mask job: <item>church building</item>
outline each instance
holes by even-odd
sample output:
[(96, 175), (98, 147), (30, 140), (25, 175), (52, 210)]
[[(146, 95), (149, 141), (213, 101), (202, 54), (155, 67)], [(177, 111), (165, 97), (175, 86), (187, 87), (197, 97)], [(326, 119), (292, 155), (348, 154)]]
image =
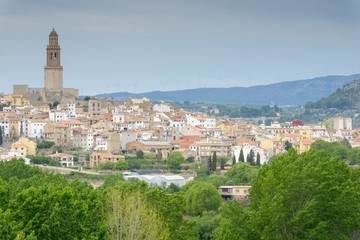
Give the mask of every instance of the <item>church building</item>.
[(33, 105), (37, 102), (47, 102), (51, 103), (56, 101), (63, 102), (73, 102), (79, 97), (79, 93), (78, 89), (70, 88), (63, 88), (63, 68), (60, 63), (61, 55), (61, 49), (58, 43), (58, 35), (54, 28), (49, 35), (49, 43), (46, 49), (47, 55), (46, 61), (46, 65), (44, 68), (44, 88), (31, 88), (27, 85), (13, 85), (13, 94), (20, 94), (25, 96)]

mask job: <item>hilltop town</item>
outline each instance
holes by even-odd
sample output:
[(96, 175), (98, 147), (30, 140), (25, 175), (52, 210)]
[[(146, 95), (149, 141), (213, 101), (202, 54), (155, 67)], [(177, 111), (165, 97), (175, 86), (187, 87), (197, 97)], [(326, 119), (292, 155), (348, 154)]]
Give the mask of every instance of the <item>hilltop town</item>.
[[(348, 140), (352, 147), (360, 146), (358, 138), (359, 129), (352, 129), (351, 118), (332, 118), (320, 124), (307, 124), (298, 120), (286, 123), (273, 122), (270, 126), (249, 124), (245, 120), (222, 117), (209, 116), (202, 113), (192, 113), (166, 103), (153, 104), (149, 99), (127, 99), (120, 103), (110, 99), (84, 99), (66, 103), (40, 103), (34, 106), (22, 95), (12, 94), (0, 96), (2, 107), (0, 124), (3, 138), (3, 149), (1, 153), (1, 159), (7, 159), (15, 157), (44, 154), (43, 148), (37, 149), (37, 145), (43, 142), (52, 142), (54, 146), (62, 149), (65, 160), (61, 159), (61, 166), (72, 166), (79, 165), (90, 168), (100, 164), (104, 159), (109, 159), (114, 163), (125, 158), (114, 157), (118, 154), (123, 155), (128, 150), (152, 153), (157, 160), (164, 160), (174, 151), (178, 151), (186, 158), (193, 158), (195, 162), (204, 163), (215, 153), (219, 157), (226, 157), (228, 165), (232, 163), (232, 159), (239, 160), (240, 151), (243, 150), (245, 160), (250, 151), (260, 156), (261, 164), (265, 163), (274, 155), (278, 155), (287, 151), (288, 143), (300, 153), (308, 151), (313, 141), (320, 140), (330, 142)], [(93, 157), (86, 159), (87, 153), (91, 156), (98, 155), (96, 162)], [(75, 154), (77, 161), (73, 161)]]

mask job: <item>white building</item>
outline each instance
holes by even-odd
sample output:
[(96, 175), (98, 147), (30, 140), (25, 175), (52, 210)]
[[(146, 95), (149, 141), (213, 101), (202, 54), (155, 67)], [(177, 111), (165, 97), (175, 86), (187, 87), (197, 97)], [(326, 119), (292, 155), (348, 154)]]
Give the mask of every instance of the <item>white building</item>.
[(53, 110), (49, 111), (49, 119), (53, 121), (54, 122), (61, 122), (68, 119), (67, 114), (65, 112), (56, 110)]
[(43, 128), (48, 122), (44, 120), (40, 119), (31, 119), (28, 124), (29, 128), (30, 134), (28, 134), (29, 137), (35, 139), (40, 139), (41, 135), (42, 131), (43, 133)]

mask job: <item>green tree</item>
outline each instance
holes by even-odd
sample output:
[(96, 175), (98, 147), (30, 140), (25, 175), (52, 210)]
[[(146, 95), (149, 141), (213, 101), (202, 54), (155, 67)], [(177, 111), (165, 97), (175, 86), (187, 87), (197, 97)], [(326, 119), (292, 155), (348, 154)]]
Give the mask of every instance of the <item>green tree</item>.
[(286, 151), (290, 151), (288, 150), (293, 147), (292, 145), (289, 141), (285, 141), (285, 147)]
[(205, 211), (217, 211), (220, 206), (222, 199), (217, 189), (213, 185), (209, 183), (199, 182), (194, 182), (187, 190), (185, 193), (186, 209), (188, 214), (195, 216), (199, 215)]
[(323, 140), (317, 140), (317, 141), (312, 143), (311, 145), (311, 149), (316, 150), (323, 150), (328, 153), (329, 153), (334, 156), (339, 156), (343, 159), (347, 159), (347, 154), (348, 156), (349, 149), (343, 145), (339, 142), (327, 142)]
[(129, 167), (127, 162), (125, 161), (119, 161), (115, 163), (113, 169), (114, 170), (127, 170)]
[(156, 208), (143, 199), (139, 191), (126, 191), (118, 189), (111, 189), (109, 196), (109, 202), (110, 208), (108, 214), (107, 220), (109, 231), (109, 235), (110, 239), (151, 239), (155, 240), (160, 239), (169, 239), (169, 231), (156, 209)]
[(341, 141), (341, 144), (350, 150), (352, 147), (349, 141), (345, 138)]
[(201, 216), (193, 217), (189, 222), (192, 226), (193, 230), (197, 232), (196, 233), (197, 239), (204, 240), (206, 240), (215, 239), (216, 235), (216, 230), (219, 226), (220, 222), (220, 220), (216, 212), (210, 211), (205, 211)]
[(88, 97), (87, 95), (84, 99), (85, 101), (89, 101), (90, 99), (89, 95)]
[(167, 164), (169, 168), (169, 169), (176, 170), (180, 170), (181, 168), (181, 164), (185, 162), (185, 159), (181, 153), (179, 152), (173, 151), (169, 156), (167, 160)]
[(207, 162), (207, 167), (208, 171), (207, 169), (207, 173), (209, 176), (212, 171), (212, 161), (211, 156), (210, 156)]
[(220, 212), (220, 220), (221, 218), (220, 230), (217, 234), (217, 239), (225, 240), (232, 239), (242, 240), (255, 239), (251, 237), (251, 229), (250, 216), (250, 212), (244, 208), (238, 201), (229, 201), (221, 207)]
[(216, 171), (217, 163), (217, 159), (216, 152), (214, 152), (213, 155), (212, 159), (212, 163), (211, 168), (212, 166), (212, 171)]
[(137, 151), (136, 152), (136, 158), (140, 159), (144, 159), (144, 152), (141, 150)]
[(254, 156), (255, 158), (253, 150), (251, 149), (248, 155), (247, 156), (247, 162), (251, 164), (249, 165), (255, 166), (255, 161)]
[(233, 155), (232, 160), (232, 165), (235, 165), (236, 164), (236, 160), (235, 155)]
[(241, 149), (238, 162), (245, 162), (244, 153), (243, 152), (243, 148), (241, 148)]
[(317, 151), (311, 150), (299, 155), (291, 148), (288, 154), (280, 156), (277, 161), (260, 169), (258, 176), (250, 192), (250, 203), (248, 207), (251, 212), (250, 223), (253, 228), (253, 239), (349, 239), (352, 235), (357, 234), (359, 227), (360, 202), (358, 188), (359, 177), (356, 173), (352, 174), (352, 170), (338, 157), (334, 157), (323, 151)]
[(56, 100), (53, 104), (53, 107), (54, 109), (57, 108), (57, 107), (60, 103), (57, 101)]
[(258, 151), (257, 153), (256, 161), (255, 165), (260, 167), (261, 163), (260, 159), (260, 155)]
[(226, 174), (225, 174), (228, 179), (233, 180), (236, 185), (240, 185), (245, 184), (247, 185), (252, 183), (255, 179), (257, 175), (258, 170), (259, 169), (255, 167), (250, 165), (250, 163), (244, 162), (237, 162), (232, 168), (228, 170)]
[(221, 161), (220, 169), (223, 170), (225, 169), (225, 158), (223, 157), (220, 159)]
[(3, 143), (3, 136), (2, 127), (0, 127), (0, 145), (4, 144)]
[(348, 161), (353, 164), (359, 164), (360, 162), (360, 149), (359, 147), (355, 147), (351, 149), (348, 154)]

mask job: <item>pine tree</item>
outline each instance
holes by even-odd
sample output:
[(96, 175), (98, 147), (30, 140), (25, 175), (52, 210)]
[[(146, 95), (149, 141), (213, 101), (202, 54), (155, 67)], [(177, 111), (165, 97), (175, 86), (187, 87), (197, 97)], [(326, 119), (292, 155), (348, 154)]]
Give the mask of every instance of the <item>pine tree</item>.
[(256, 159), (256, 166), (260, 166), (261, 165), (260, 160), (260, 155), (258, 151)]
[(217, 159), (216, 152), (213, 153), (213, 157), (212, 161), (213, 159), (212, 164), (212, 171), (216, 171), (217, 163)]
[(243, 150), (242, 147), (240, 153), (239, 158), (239, 162), (244, 162), (245, 161), (244, 156)]
[(235, 155), (233, 155), (232, 160), (232, 165), (235, 165), (236, 164), (236, 160)]

